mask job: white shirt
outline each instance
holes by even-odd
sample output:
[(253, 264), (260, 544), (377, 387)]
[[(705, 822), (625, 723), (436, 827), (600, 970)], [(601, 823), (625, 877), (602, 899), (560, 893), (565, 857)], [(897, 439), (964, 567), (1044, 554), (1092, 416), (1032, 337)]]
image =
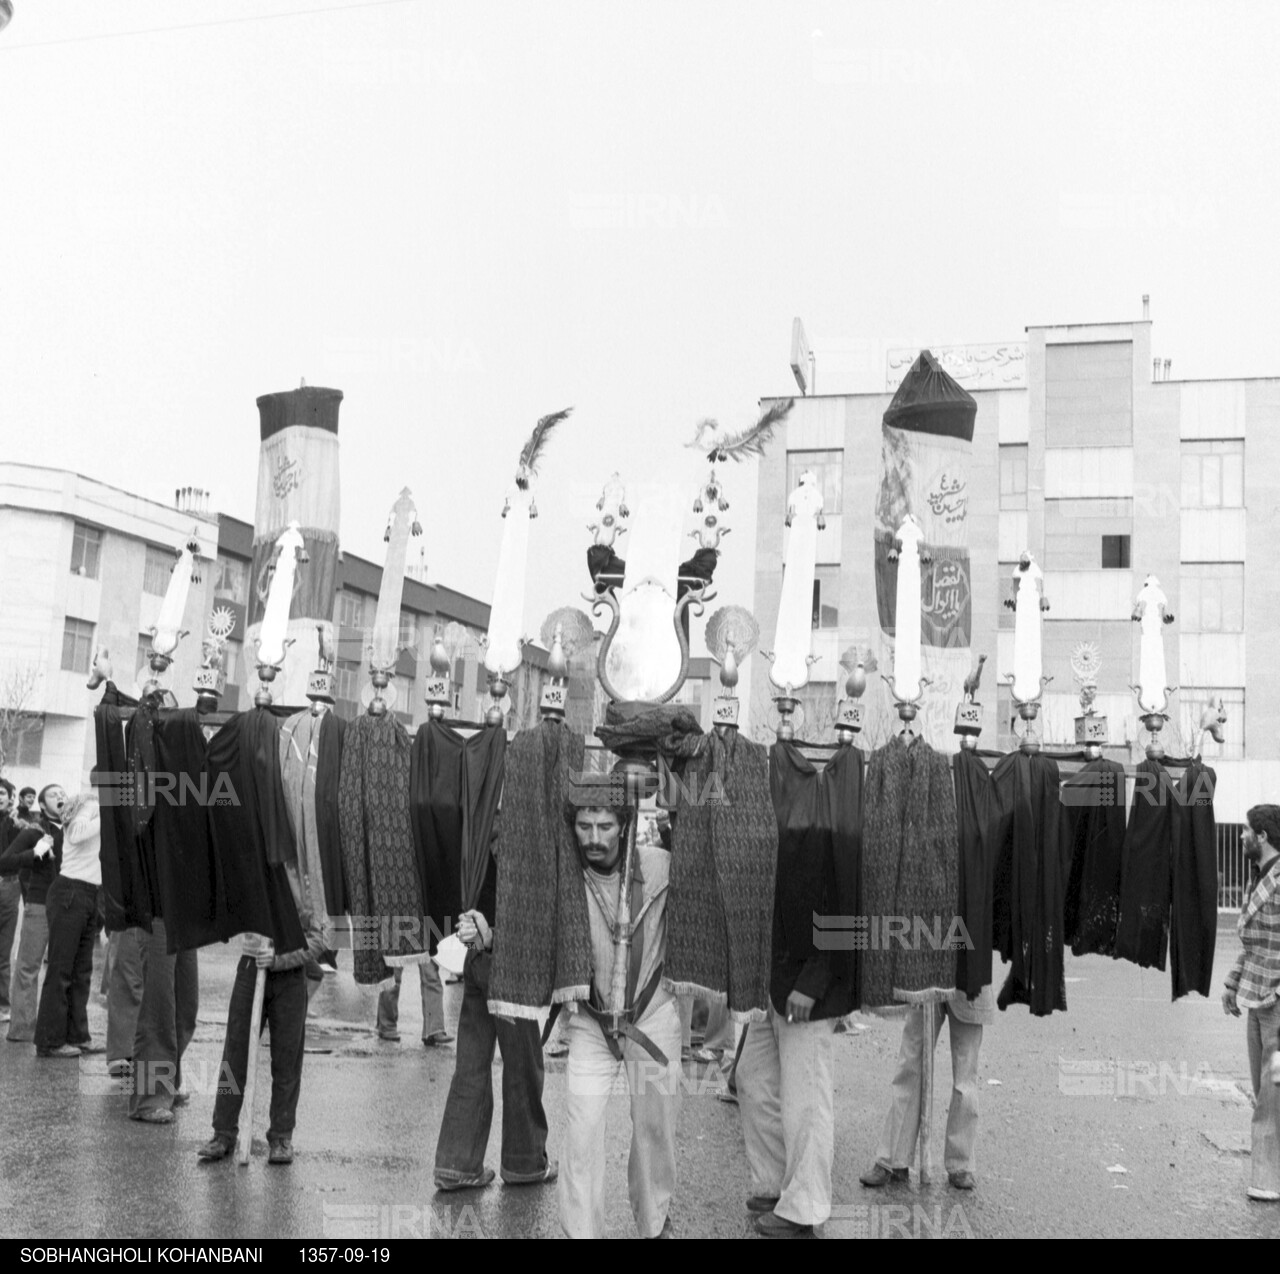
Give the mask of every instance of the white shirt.
[(98, 802), (94, 800), (85, 802), (73, 821), (64, 826), (62, 865), (60, 873), (64, 878), (86, 882), (98, 886), (102, 884), (100, 857), (100, 815)]

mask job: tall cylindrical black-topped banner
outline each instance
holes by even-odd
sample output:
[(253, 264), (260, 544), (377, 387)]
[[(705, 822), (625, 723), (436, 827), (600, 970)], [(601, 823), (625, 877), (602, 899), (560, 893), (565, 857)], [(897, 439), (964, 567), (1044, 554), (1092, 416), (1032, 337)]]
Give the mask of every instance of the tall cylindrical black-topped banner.
[(260, 458), (253, 547), (253, 571), (249, 602), (246, 656), (250, 658), (261, 626), (277, 540), (291, 522), (297, 522), (310, 560), (300, 567), (289, 611), (288, 637), (294, 640), (273, 690), (276, 703), (305, 705), (308, 675), (319, 665), (318, 624), (333, 620), (338, 564), (340, 507), (338, 421), (342, 390), (305, 386), (295, 390), (263, 395), (257, 399), (260, 418)]

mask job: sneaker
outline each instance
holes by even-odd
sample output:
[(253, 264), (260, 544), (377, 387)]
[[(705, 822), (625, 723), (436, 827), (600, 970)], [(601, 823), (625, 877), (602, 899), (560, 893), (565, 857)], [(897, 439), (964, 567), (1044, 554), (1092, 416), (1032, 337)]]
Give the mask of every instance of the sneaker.
[(879, 1188), (892, 1183), (896, 1184), (907, 1182), (909, 1178), (909, 1170), (905, 1168), (890, 1169), (877, 1162), (871, 1170), (861, 1176), (860, 1181), (863, 1186), (871, 1188)]
[(43, 1049), (37, 1048), (37, 1056), (41, 1058), (54, 1058), (67, 1059), (80, 1057), (81, 1051), (77, 1046), (65, 1044), (56, 1048), (50, 1049)]
[(558, 1162), (549, 1160), (542, 1173), (531, 1177), (510, 1178), (504, 1175), (503, 1180), (505, 1186), (520, 1186), (549, 1184), (556, 1181), (558, 1176)]
[(104, 1054), (106, 1051), (106, 1046), (102, 1044), (89, 1041), (77, 1046), (79, 1051), (83, 1055), (93, 1055)]
[(453, 1179), (438, 1177), (434, 1178), (437, 1190), (447, 1192), (483, 1188), (491, 1184), (495, 1178), (494, 1170), (485, 1167), (482, 1172), (473, 1176)]
[(380, 1030), (377, 1033), (378, 1039), (383, 1042), (399, 1042), (401, 1037), (398, 1031)]
[(216, 1134), (211, 1140), (198, 1148), (196, 1154), (201, 1161), (208, 1162), (220, 1160), (229, 1156), (234, 1150), (238, 1139), (235, 1135), (227, 1136)]
[(268, 1158), (268, 1163), (275, 1165), (287, 1165), (293, 1163), (294, 1155), (290, 1138), (281, 1138), (270, 1142), (270, 1146)]
[(446, 1045), (454, 1041), (454, 1036), (445, 1030), (438, 1030), (423, 1038), (422, 1042), (425, 1047), (433, 1047)]
[(965, 1170), (948, 1172), (948, 1181), (951, 1187), (958, 1190), (971, 1191), (976, 1187), (976, 1178), (972, 1172)]
[(1280, 1201), (1280, 1192), (1254, 1187), (1250, 1187), (1247, 1192), (1248, 1198), (1254, 1201), (1273, 1202)]

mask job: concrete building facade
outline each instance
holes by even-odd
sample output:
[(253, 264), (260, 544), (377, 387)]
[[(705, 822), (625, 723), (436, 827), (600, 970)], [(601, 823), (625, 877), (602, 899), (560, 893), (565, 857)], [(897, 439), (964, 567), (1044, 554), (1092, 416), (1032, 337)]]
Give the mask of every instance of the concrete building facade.
[[(1228, 715), (1225, 746), (1208, 743), (1204, 757), (1219, 772), (1218, 820), (1240, 822), (1249, 803), (1280, 799), (1280, 664), (1274, 655), (1280, 630), (1280, 588), (1267, 551), (1280, 540), (1280, 378), (1182, 381), (1163, 378), (1152, 364), (1150, 321), (1027, 328), (1024, 384), (1012, 389), (969, 387), (977, 403), (967, 505), (973, 615), (972, 650), (988, 656), (979, 698), (985, 708), (982, 744), (1007, 749), (1017, 744), (1008, 689), (998, 680), (1013, 671), (1013, 615), (1004, 607), (1018, 555), (1028, 548), (1045, 573), (1044, 671), (1050, 676), (1038, 727), (1047, 746), (1074, 746), (1074, 718), (1081, 713), (1071, 660), (1086, 648), (1101, 661), (1095, 709), (1108, 717), (1113, 758), (1139, 760), (1146, 742), (1131, 686), (1137, 679), (1138, 627), (1130, 617), (1145, 576), (1157, 575), (1176, 620), (1164, 632), (1172, 694), (1163, 742), (1170, 756), (1185, 753), (1205, 706), (1221, 698)], [(803, 468), (815, 468), (827, 494), (827, 528), (819, 536), (811, 681), (804, 693), (812, 738), (829, 728), (843, 678), (839, 654), (855, 642), (878, 650), (883, 671), (892, 663), (876, 621), (873, 520), (880, 470), (881, 422), (892, 393), (800, 397), (780, 437), (760, 464), (754, 609), (765, 635), (776, 625), (784, 553), (786, 501)], [(875, 745), (897, 726), (878, 676), (869, 691), (867, 743)], [(771, 709), (766, 666), (752, 674), (752, 722), (768, 721)], [(934, 709), (950, 723), (959, 695)]]

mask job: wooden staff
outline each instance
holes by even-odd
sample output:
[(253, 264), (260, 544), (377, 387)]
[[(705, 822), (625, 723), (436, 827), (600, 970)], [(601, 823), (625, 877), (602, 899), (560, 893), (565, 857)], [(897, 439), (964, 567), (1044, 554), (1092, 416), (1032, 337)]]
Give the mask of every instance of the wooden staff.
[(237, 1155), (237, 1161), (240, 1166), (248, 1165), (250, 1158), (254, 1121), (253, 1117), (260, 1036), (260, 1028), (265, 989), (266, 967), (257, 967), (251, 1019), (244, 1098), (241, 1106)]
[(933, 1117), (933, 1072), (935, 1035), (938, 1006), (934, 1001), (928, 1001), (922, 1007), (923, 1028), (919, 1136), (919, 1180), (923, 1186), (932, 1181), (932, 1164), (931, 1141)]

